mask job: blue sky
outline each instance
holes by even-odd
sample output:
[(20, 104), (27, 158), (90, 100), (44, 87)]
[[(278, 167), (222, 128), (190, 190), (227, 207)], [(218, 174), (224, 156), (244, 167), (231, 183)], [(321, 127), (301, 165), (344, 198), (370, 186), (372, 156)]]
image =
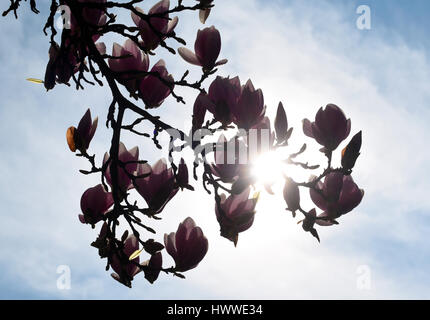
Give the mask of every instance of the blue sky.
[[(320, 230), (321, 245), (302, 231), (285, 211), (281, 196), (261, 195), (254, 227), (241, 235), (237, 249), (220, 236), (213, 209), (213, 199), (198, 188), (197, 194), (188, 192), (174, 198), (164, 211), (157, 240), (161, 240), (163, 233), (173, 231), (185, 217), (192, 216), (203, 229), (209, 240), (209, 252), (198, 268), (187, 273), (187, 280), (179, 280), (163, 274), (153, 286), (137, 277), (131, 290), (116, 283), (104, 269), (104, 263), (89, 245), (97, 232), (77, 222), (81, 192), (98, 182), (97, 178), (81, 176), (77, 171), (88, 164), (68, 152), (64, 131), (71, 125), (75, 125), (88, 107), (101, 119), (105, 118), (110, 94), (105, 88), (87, 87), (84, 92), (60, 85), (47, 94), (41, 86), (24, 81), (28, 77), (43, 77), (47, 60), (48, 40), (41, 32), (47, 12), (47, 1), (39, 1), (40, 15), (32, 15), (24, 5), (19, 21), (9, 17), (0, 19), (2, 79), (0, 90), (0, 195), (2, 227), (0, 233), (0, 298), (46, 299), (76, 299), (261, 298), (371, 298), (430, 298), (430, 250), (426, 242), (430, 229), (430, 181), (427, 166), (430, 160), (430, 152), (425, 148), (430, 137), (429, 120), (430, 82), (429, 41), (426, 33), (430, 23), (426, 17), (430, 8), (428, 1), (306, 1), (218, 0), (206, 24), (216, 26), (221, 32), (223, 43), (220, 57), (229, 59), (229, 63), (220, 69), (220, 75), (239, 75), (242, 81), (251, 78), (255, 86), (263, 89), (269, 116), (273, 116), (279, 100), (285, 104), (291, 126), (296, 127), (293, 139), (298, 145), (305, 140), (313, 150), (318, 147), (302, 135), (300, 128), (301, 118), (312, 118), (319, 107), (330, 102), (338, 104), (352, 120), (352, 132), (363, 130), (363, 149), (354, 176), (356, 181), (366, 192), (362, 204), (340, 220), (341, 225)], [(180, 107), (171, 98), (156, 112), (178, 126), (188, 126), (195, 92), (181, 90), (189, 104)], [(200, 24), (195, 13), (180, 16), (178, 30), (191, 47)], [(154, 151), (150, 143), (127, 135), (123, 140), (128, 147), (139, 145), (142, 155), (151, 162), (164, 155)], [(109, 144), (109, 131), (101, 124), (91, 146), (100, 161)], [(370, 30), (357, 30), (355, 8), (363, 3), (371, 8), (372, 26)], [(56, 286), (58, 265), (69, 265), (72, 277), (70, 290), (58, 290)], [(166, 59), (168, 70), (178, 77), (188, 67), (194, 76), (197, 70), (161, 53)], [(371, 289), (365, 290), (357, 288), (359, 266), (367, 266), (371, 273)], [(104, 39), (110, 49), (112, 41), (123, 41), (117, 38)], [(164, 255), (166, 266), (173, 262)], [(120, 15), (125, 22), (131, 19)]]

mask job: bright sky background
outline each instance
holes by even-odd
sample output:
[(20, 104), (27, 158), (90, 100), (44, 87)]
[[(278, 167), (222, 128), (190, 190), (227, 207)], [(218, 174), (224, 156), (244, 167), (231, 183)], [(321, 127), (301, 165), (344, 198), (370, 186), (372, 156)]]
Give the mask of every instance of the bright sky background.
[[(183, 280), (162, 274), (154, 286), (138, 275), (131, 290), (114, 281), (104, 269), (105, 263), (89, 245), (99, 232), (77, 221), (81, 193), (98, 182), (97, 178), (79, 175), (78, 169), (87, 168), (87, 162), (70, 154), (65, 139), (65, 131), (71, 125), (76, 125), (87, 108), (101, 120), (91, 147), (99, 162), (109, 145), (110, 131), (103, 126), (111, 95), (107, 88), (87, 87), (82, 93), (62, 85), (47, 93), (42, 86), (25, 81), (29, 76), (42, 78), (48, 58), (48, 38), (43, 35), (42, 28), (47, 14), (48, 0), (42, 0), (37, 4), (42, 13), (34, 16), (24, 2), (18, 21), (11, 15), (0, 20), (2, 78), (0, 89), (0, 219), (0, 298), (52, 299), (182, 299), (239, 298), (272, 299), (303, 298), (341, 299), (430, 298), (430, 250), (427, 242), (430, 229), (430, 187), (428, 142), (430, 138), (429, 119), (430, 81), (428, 1), (371, 0), (361, 1), (311, 1), (215, 0), (216, 5), (206, 24), (215, 26), (221, 31), (222, 45), (221, 58), (228, 58), (230, 63), (220, 68), (219, 75), (238, 75), (243, 83), (250, 77), (255, 86), (263, 89), (269, 116), (274, 115), (279, 100), (284, 103), (290, 124), (295, 127), (292, 140), (299, 144), (305, 140), (311, 149), (318, 149), (301, 131), (301, 119), (312, 118), (319, 107), (328, 103), (337, 103), (352, 120), (352, 134), (363, 129), (363, 148), (354, 175), (357, 184), (366, 191), (362, 204), (351, 213), (341, 218), (339, 226), (319, 229), (321, 244), (302, 230), (285, 210), (285, 204), (281, 196), (262, 195), (253, 228), (240, 235), (237, 248), (220, 236), (212, 197), (204, 193), (197, 181), (198, 191), (179, 194), (167, 206), (162, 215), (165, 219), (159, 223), (156, 238), (161, 242), (164, 232), (176, 231), (178, 223), (191, 215), (209, 239), (209, 252), (199, 267), (186, 273), (187, 279)], [(156, 112), (178, 126), (188, 125), (195, 92), (182, 91), (188, 102), (185, 107), (170, 99)], [(196, 12), (180, 16), (178, 31), (192, 49), (197, 28), (202, 28)], [(125, 146), (139, 145), (142, 156), (152, 162), (161, 156), (146, 140), (124, 137)], [(371, 30), (358, 30), (356, 9), (361, 3), (371, 7)], [(68, 265), (71, 269), (71, 290), (57, 290), (58, 265)], [(196, 67), (168, 58), (166, 67), (178, 78), (187, 68), (197, 72)], [(362, 266), (368, 266), (371, 277), (371, 289), (365, 290), (356, 287)], [(163, 254), (165, 267), (173, 263), (167, 254)], [(146, 9), (155, 1), (146, 0)], [(130, 23), (129, 17), (121, 17)]]

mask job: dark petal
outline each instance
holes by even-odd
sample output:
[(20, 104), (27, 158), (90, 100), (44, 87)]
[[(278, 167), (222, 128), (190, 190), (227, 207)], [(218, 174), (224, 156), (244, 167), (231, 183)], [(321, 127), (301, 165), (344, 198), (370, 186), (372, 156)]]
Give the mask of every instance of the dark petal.
[(303, 131), (305, 135), (309, 137), (314, 138), (312, 128), (312, 124), (308, 119), (304, 119), (303, 122)]
[(180, 47), (182, 48), (178, 48), (178, 52), (181, 57), (190, 64), (197, 65), (201, 66), (201, 63), (197, 57), (195, 53), (188, 49), (184, 47)]
[(286, 113), (284, 108), (282, 102), (279, 102), (277, 112), (274, 123), (275, 130), (276, 134), (276, 138), (279, 144), (280, 143), (287, 139), (288, 129), (288, 123)]
[(345, 176), (344, 178), (342, 191), (339, 200), (338, 205), (339, 211), (339, 215), (345, 214), (353, 210), (355, 207), (359, 205), (364, 195), (364, 190), (361, 189), (356, 185), (351, 176)]
[(162, 266), (162, 256), (161, 252), (158, 252), (151, 256), (151, 257), (148, 264), (148, 269), (144, 271), (145, 277), (151, 284), (155, 282), (157, 279), (161, 270)]
[(323, 188), (323, 192), (327, 199), (331, 202), (337, 202), (339, 198), (342, 189), (344, 176), (343, 173), (339, 172), (335, 172), (328, 174), (325, 178)]
[(82, 118), (79, 123), (77, 129), (79, 136), (83, 138), (88, 137), (91, 129), (92, 124), (91, 113), (89, 109), (87, 109), (87, 110)]

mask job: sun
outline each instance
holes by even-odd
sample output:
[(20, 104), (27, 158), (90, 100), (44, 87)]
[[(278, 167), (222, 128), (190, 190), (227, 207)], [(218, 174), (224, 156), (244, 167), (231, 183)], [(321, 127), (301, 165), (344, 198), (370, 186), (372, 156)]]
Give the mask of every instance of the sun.
[(270, 151), (260, 155), (257, 159), (253, 162), (251, 172), (255, 178), (257, 182), (263, 185), (268, 184), (274, 184), (283, 180), (288, 166), (283, 160), (278, 152), (274, 151)]
[[(273, 186), (273, 190), (280, 188), (282, 188), (285, 182), (285, 177), (287, 176), (291, 178), (295, 181), (307, 181), (312, 172), (305, 170), (299, 166), (290, 164), (285, 160), (289, 157), (277, 150), (264, 152), (254, 160), (251, 166), (251, 173), (256, 182), (256, 186), (263, 187), (269, 185)], [(317, 163), (318, 157), (311, 155), (312, 163)]]

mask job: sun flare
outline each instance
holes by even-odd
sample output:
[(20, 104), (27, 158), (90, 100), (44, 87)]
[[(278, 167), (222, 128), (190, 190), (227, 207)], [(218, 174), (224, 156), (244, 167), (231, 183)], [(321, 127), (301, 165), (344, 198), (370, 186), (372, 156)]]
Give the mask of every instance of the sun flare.
[(256, 179), (257, 183), (263, 184), (273, 184), (278, 182), (282, 180), (287, 166), (278, 153), (274, 151), (270, 151), (262, 154), (256, 159), (252, 166), (252, 174)]

